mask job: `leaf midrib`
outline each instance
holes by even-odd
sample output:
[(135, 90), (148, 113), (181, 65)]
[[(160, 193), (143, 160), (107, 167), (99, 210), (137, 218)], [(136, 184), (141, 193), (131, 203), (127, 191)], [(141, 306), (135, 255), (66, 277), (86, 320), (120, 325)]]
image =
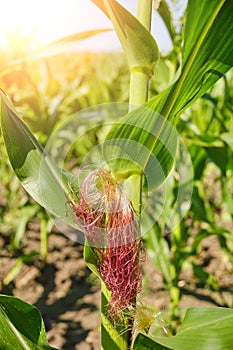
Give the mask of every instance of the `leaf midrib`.
[(0, 304), (0, 308), (2, 315), (3, 315), (8, 326), (11, 330), (15, 336), (16, 338), (25, 350), (30, 350), (30, 347), (29, 347), (21, 334), (14, 325), (7, 315), (3, 307)]

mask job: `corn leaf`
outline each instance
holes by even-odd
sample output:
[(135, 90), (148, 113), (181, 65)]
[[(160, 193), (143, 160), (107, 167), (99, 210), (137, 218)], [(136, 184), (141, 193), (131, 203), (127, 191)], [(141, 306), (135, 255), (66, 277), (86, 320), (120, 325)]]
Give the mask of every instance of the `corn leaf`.
[(48, 44), (46, 47), (56, 46), (57, 45), (61, 45), (78, 41), (82, 40), (87, 39), (98, 34), (100, 34), (109, 31), (113, 29), (107, 28), (105, 29), (98, 29), (81, 32), (69, 35), (54, 41)]
[(17, 176), (27, 191), (37, 202), (48, 210), (52, 214), (73, 226), (75, 221), (72, 211), (68, 203), (70, 196), (70, 190), (68, 184), (70, 175), (61, 169), (51, 160), (35, 137), (27, 126), (18, 115), (7, 96), (1, 90), (1, 125), (5, 144), (11, 164)]
[[(118, 178), (127, 178), (133, 175), (143, 172), (146, 178), (146, 184), (147, 188), (152, 188), (163, 182), (171, 169), (171, 166), (175, 157), (177, 144), (177, 139), (178, 135), (175, 128), (161, 116), (156, 113), (151, 109), (142, 106), (129, 114), (122, 121), (115, 125), (108, 135), (103, 146), (104, 154), (112, 170)], [(135, 116), (137, 119), (135, 123)]]
[(89, 269), (101, 280), (101, 276), (97, 269), (98, 263), (98, 258), (97, 254), (93, 248), (89, 245), (87, 239), (86, 239), (84, 247), (84, 251), (83, 253), (85, 262)]
[(232, 330), (233, 324), (233, 310), (227, 308), (207, 307), (193, 307), (188, 309), (183, 322), (178, 333), (172, 337), (157, 337), (153, 339), (141, 334), (136, 338), (133, 349), (136, 350), (156, 349), (161, 350), (165, 349), (176, 350), (181, 350), (185, 349), (194, 350), (205, 350), (209, 349), (214, 350), (232, 350), (233, 336)]
[[(105, 152), (109, 157), (112, 146), (114, 146), (112, 159), (116, 159), (112, 166), (113, 171), (119, 173), (124, 170), (127, 176), (137, 169), (136, 162), (141, 170), (148, 173), (151, 168), (155, 169), (155, 158), (158, 162), (157, 167), (152, 174), (158, 174), (154, 184), (161, 182), (162, 177), (159, 171), (159, 167), (166, 177), (172, 165), (176, 147), (175, 134), (166, 121), (167, 119), (174, 125), (178, 116), (190, 105), (201, 96), (221, 77), (233, 66), (233, 22), (229, 13), (233, 13), (233, 2), (229, 0), (190, 0), (188, 4), (186, 20), (184, 28), (184, 42), (182, 52), (182, 63), (175, 82), (169, 87), (147, 103), (144, 109), (140, 107), (124, 117), (121, 121), (114, 126), (106, 138)], [(133, 151), (130, 155), (127, 150), (130, 146)], [(137, 145), (133, 153), (134, 144)]]
[(115, 0), (92, 0), (111, 20), (117, 35), (120, 41), (128, 62), (131, 71), (141, 71), (149, 77), (153, 74), (154, 67), (157, 61), (159, 56), (159, 52), (158, 47), (153, 37), (143, 25), (130, 13)]
[(17, 298), (10, 296), (0, 295), (0, 349), (15, 350), (34, 350), (45, 349), (49, 350), (56, 349), (49, 346), (47, 341), (45, 329), (43, 321), (39, 312), (37, 308), (30, 305), (24, 302)]
[(158, 10), (156, 7), (156, 1), (154, 6), (156, 10), (157, 9), (165, 24), (170, 36), (173, 41), (175, 37), (175, 31), (173, 23), (171, 14), (168, 6), (165, 0), (161, 0), (159, 4)]
[(48, 57), (55, 55), (63, 54), (65, 50), (67, 53), (67, 48), (72, 47), (70, 48), (74, 47), (69, 45), (75, 44), (76, 46), (78, 42), (92, 37), (96, 35), (104, 33), (113, 30), (109, 28), (105, 28), (107, 29), (99, 29), (80, 32), (70, 35), (61, 38), (52, 42), (51, 42), (43, 48), (37, 53), (26, 59), (27, 60), (37, 59), (41, 58)]

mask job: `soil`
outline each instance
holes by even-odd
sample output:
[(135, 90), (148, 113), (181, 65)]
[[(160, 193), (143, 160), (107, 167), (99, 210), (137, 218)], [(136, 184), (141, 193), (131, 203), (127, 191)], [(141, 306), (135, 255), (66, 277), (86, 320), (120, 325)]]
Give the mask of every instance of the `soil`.
[[(85, 265), (83, 258), (83, 247), (55, 230), (50, 234), (48, 243), (49, 251), (46, 265), (39, 257), (35, 257), (30, 261), (24, 264), (14, 280), (5, 286), (3, 281), (19, 255), (40, 250), (40, 243), (39, 226), (35, 223), (30, 223), (25, 236), (25, 243), (22, 249), (14, 253), (10, 253), (10, 239), (8, 235), (0, 233), (0, 293), (18, 297), (25, 301), (38, 307), (43, 317), (50, 345), (62, 350), (100, 350), (100, 285), (98, 280), (93, 276)], [(205, 264), (208, 273), (214, 273), (221, 289), (216, 292), (206, 289), (205, 285), (194, 279), (190, 269), (185, 269), (180, 278), (179, 285), (182, 291), (181, 307), (200, 306), (222, 306), (233, 307), (233, 285), (232, 266), (229, 261), (219, 248), (218, 240), (213, 236), (203, 241), (202, 252), (200, 256), (200, 264)], [(166, 310), (169, 304), (169, 293), (164, 288), (161, 274), (147, 257), (144, 266), (144, 272), (143, 293), (140, 298), (144, 304), (149, 304), (158, 310)]]

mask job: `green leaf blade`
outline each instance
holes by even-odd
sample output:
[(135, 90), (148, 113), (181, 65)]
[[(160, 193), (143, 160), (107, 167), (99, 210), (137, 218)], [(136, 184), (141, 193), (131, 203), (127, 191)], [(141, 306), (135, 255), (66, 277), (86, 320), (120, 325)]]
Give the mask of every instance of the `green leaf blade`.
[(27, 191), (35, 200), (52, 214), (75, 227), (75, 219), (71, 207), (67, 205), (70, 198), (69, 179), (70, 175), (59, 168), (56, 165), (45, 152), (41, 145), (26, 125), (16, 113), (10, 101), (5, 94), (1, 91), (1, 125), (6, 148), (12, 166), (17, 176)]
[(161, 0), (159, 4), (158, 10), (156, 7), (165, 24), (170, 36), (173, 42), (175, 38), (175, 31), (173, 23), (171, 14), (168, 6), (165, 0)]
[(107, 159), (111, 169), (117, 178), (127, 178), (134, 174), (144, 173), (147, 182), (146, 187), (151, 188), (157, 186), (165, 180), (171, 169), (174, 161), (177, 145), (177, 133), (175, 128), (166, 120), (162, 116), (150, 109), (143, 106), (134, 110), (113, 127), (107, 136), (103, 148), (106, 160)]
[(14, 349), (24, 350), (55, 349), (48, 345), (43, 321), (39, 312), (36, 308), (24, 302), (17, 298), (3, 295), (0, 295), (0, 346), (1, 349), (16, 350)]
[(221, 77), (233, 66), (233, 41), (232, 36), (233, 28), (233, 24), (229, 15), (233, 10), (233, 4), (231, 0), (213, 1), (204, 1), (199, 0), (195, 1), (189, 1), (188, 5), (184, 31), (184, 48), (182, 51), (182, 65), (180, 77), (173, 86), (171, 92), (174, 97), (173, 105), (169, 112), (175, 115), (179, 114), (202, 95)]
[(179, 332), (175, 336), (169, 337), (156, 337), (153, 339), (141, 334), (135, 341), (134, 350), (139, 348), (140, 344), (146, 343), (150, 344), (149, 349), (153, 349), (153, 342), (155, 345), (154, 350), (157, 346), (161, 346), (163, 348), (157, 347), (159, 349), (164, 349), (181, 350), (185, 349), (194, 350), (232, 350), (233, 336), (232, 330), (233, 322), (233, 309), (210, 307), (193, 307), (187, 310), (187, 311)]

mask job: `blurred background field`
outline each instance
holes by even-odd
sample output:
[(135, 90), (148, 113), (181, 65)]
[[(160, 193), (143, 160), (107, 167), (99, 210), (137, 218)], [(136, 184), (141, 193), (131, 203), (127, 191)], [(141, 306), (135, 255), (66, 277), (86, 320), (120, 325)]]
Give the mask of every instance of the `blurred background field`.
[[(181, 308), (196, 305), (207, 305), (233, 307), (233, 235), (233, 75), (231, 70), (226, 77), (222, 77), (216, 85), (182, 115), (176, 127), (183, 138), (191, 156), (194, 174), (192, 199), (190, 208), (176, 229), (172, 231), (167, 225), (166, 214), (162, 215), (147, 235), (143, 238), (147, 255), (144, 270), (142, 301), (161, 312), (169, 332), (175, 332), (183, 315)], [(45, 322), (50, 344), (61, 349), (99, 349), (99, 283), (85, 266), (82, 256), (82, 246), (62, 235), (54, 226), (46, 212), (27, 195), (11, 169), (1, 133), (0, 134), (0, 158), (1, 164), (0, 181), (0, 290), (2, 294), (14, 295), (39, 307)], [(62, 49), (59, 55), (45, 55), (39, 58), (29, 59), (25, 45), (21, 51), (7, 50), (0, 51), (0, 87), (7, 92), (20, 115), (44, 146), (55, 128), (75, 113), (88, 107), (106, 103), (128, 101), (129, 81), (129, 71), (122, 52), (66, 52)], [(161, 57), (150, 84), (150, 97), (154, 96), (169, 85), (179, 64), (178, 52), (181, 39), (179, 31), (173, 41), (174, 45), (172, 50)], [(68, 168), (77, 163), (98, 141), (98, 136), (90, 134), (77, 152), (74, 148), (72, 156), (67, 161)], [(173, 178), (166, 211), (172, 210), (176, 201), (178, 178)], [(160, 205), (160, 198), (156, 198), (156, 205)], [(158, 329), (162, 327), (158, 321)], [(15, 60), (21, 60), (12, 65)]]

